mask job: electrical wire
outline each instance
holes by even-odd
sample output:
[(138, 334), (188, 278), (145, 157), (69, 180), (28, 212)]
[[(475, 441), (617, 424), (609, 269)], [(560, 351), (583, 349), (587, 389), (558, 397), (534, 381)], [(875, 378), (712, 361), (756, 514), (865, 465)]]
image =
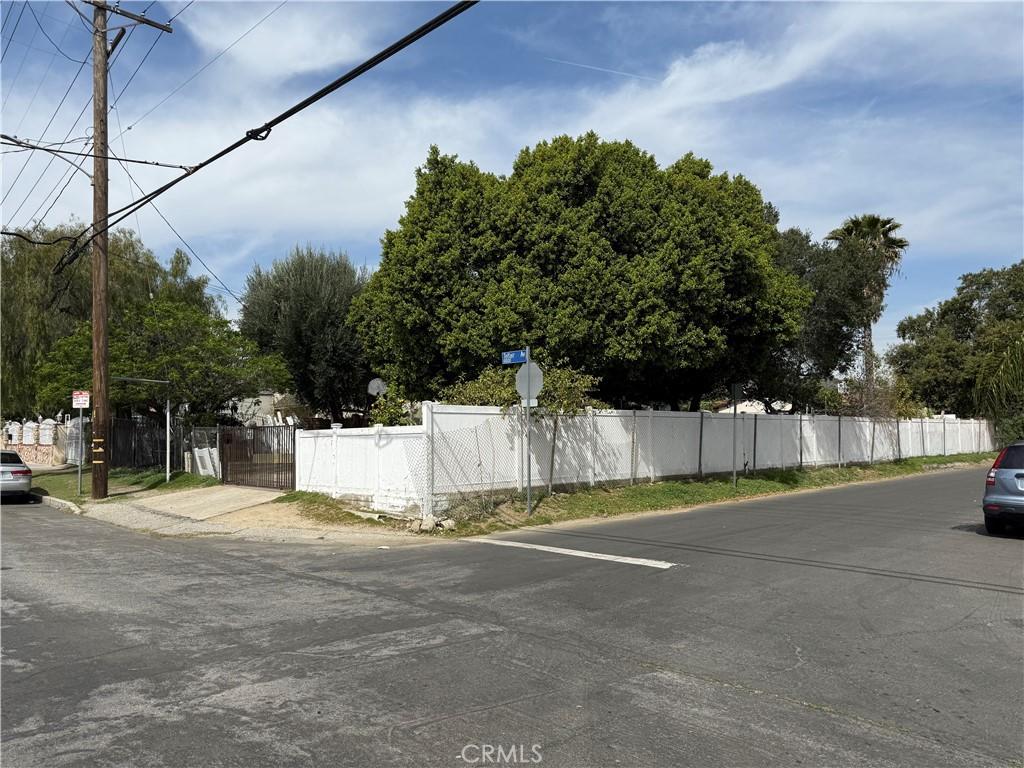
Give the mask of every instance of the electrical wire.
[(70, 61), (75, 63), (86, 64), (85, 60), (79, 60), (75, 59), (62, 50), (58, 44), (50, 37), (41, 23), (33, 8), (29, 6), (29, 10), (39, 27), (39, 29), (45, 37), (59, 54)]
[[(241, 299), (227, 285), (209, 266), (198, 254), (193, 248), (182, 236), (155, 204), (151, 204), (152, 208), (185, 247), (216, 281), (222, 286), (224, 291), (237, 301), (240, 305), (244, 305)], [(128, 177), (132, 184), (142, 193), (143, 191), (141, 187), (135, 179), (128, 168), (122, 163), (122, 159), (115, 156), (114, 159), (120, 164), (122, 169)]]
[[(95, 153), (80, 152), (56, 149), (46, 146), (34, 144), (5, 134), (0, 134), (0, 144), (19, 147), (19, 150), (11, 150), (7, 152), (28, 151), (42, 151), (52, 153), (59, 156), (65, 155), (91, 157), (96, 157)], [(191, 166), (148, 160), (120, 158), (121, 162), (185, 170), (190, 170)], [(104, 155), (104, 159), (119, 159), (112, 155)]]
[(194, 4), (195, 0), (190, 0), (183, 8), (176, 13), (169, 19), (167, 23), (169, 24), (173, 21), (192, 5)]
[(9, 49), (10, 45), (16, 33), (22, 17), (28, 4), (28, 0), (23, 1), (22, 9), (15, 22), (14, 27), (8, 39), (8, 44), (0, 55), (0, 61), (2, 61)]
[[(279, 4), (257, 21), (238, 37), (172, 90), (127, 127), (122, 133), (132, 130), (135, 126), (147, 117), (214, 63), (254, 30), (286, 4), (287, 0), (283, 0)], [(176, 16), (185, 10), (184, 8)], [(117, 136), (115, 140), (121, 137)]]
[[(85, 65), (84, 60), (76, 72), (65, 92), (42, 132), (43, 136), (50, 127), (66, 100)], [(4, 202), (17, 183), (32, 157), (30, 155), (26, 160), (3, 196), (0, 200), (0, 202)], [(65, 138), (70, 136), (71, 132), (70, 130)], [(78, 119), (82, 119), (80, 114)], [(85, 108), (82, 112), (84, 115)]]
[[(104, 228), (94, 233), (92, 237), (108, 230), (131, 215), (136, 210), (148, 204), (187, 178), (252, 141), (263, 141), (269, 136), (273, 128), (314, 104), (450, 21), (476, 4), (480, 0), (464, 0), (453, 5), (402, 38), (262, 125), (258, 128), (247, 131), (244, 136), (193, 167), (193, 168), (137, 199), (109, 213)], [(84, 246), (79, 245), (68, 250), (55, 268), (58, 272), (76, 261)], [(90, 225), (79, 236), (83, 236), (94, 227)]]
[[(7, 92), (7, 96), (4, 100), (6, 101), (11, 95), (23, 69), (25, 64), (29, 57), (29, 51), (33, 49), (33, 44), (38, 34), (39, 30), (36, 26), (32, 31), (32, 35), (27, 44), (20, 41), (15, 41), (13, 37), (8, 40), (5, 54), (12, 44), (17, 43), (25, 46), (26, 50), (24, 55), (21, 60), (13, 78), (10, 81)], [(50, 56), (56, 56), (51, 53)]]

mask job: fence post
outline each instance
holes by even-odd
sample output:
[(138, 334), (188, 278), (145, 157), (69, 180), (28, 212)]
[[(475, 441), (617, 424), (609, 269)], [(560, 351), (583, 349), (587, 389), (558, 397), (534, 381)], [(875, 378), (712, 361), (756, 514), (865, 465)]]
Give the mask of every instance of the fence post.
[(704, 416), (704, 411), (700, 409), (698, 448), (698, 471), (697, 469), (698, 478), (703, 478), (703, 466), (702, 462), (703, 446)]
[(838, 416), (838, 438), (837, 442), (838, 454), (838, 467), (842, 469), (842, 418), (840, 413)]
[(786, 471), (785, 452), (784, 427), (786, 423), (781, 415), (777, 415), (776, 421), (778, 425), (780, 456), (779, 458), (782, 471)]
[(902, 460), (901, 433), (900, 435), (900, 420), (898, 416), (896, 419), (896, 426), (897, 432), (896, 436), (897, 448), (897, 459), (898, 461)]
[(633, 409), (632, 414), (631, 444), (630, 463), (630, 485), (633, 485), (635, 480), (635, 467), (636, 463), (635, 459), (636, 453), (636, 409)]
[(876, 420), (873, 416), (871, 419), (871, 434), (870, 441), (869, 460), (869, 464), (873, 464), (874, 454), (875, 439), (876, 425)]
[(424, 405), (428, 423), (427, 428), (427, 432), (429, 447), (429, 456), (428, 465), (429, 469), (428, 496), (421, 516), (433, 515), (434, 507), (435, 476), (434, 467), (435, 452), (434, 439), (434, 424), (433, 403), (428, 400)]
[(338, 436), (339, 428), (334, 424), (331, 425), (332, 435), (332, 457), (333, 467), (332, 496), (337, 498), (339, 493), (339, 480), (338, 475), (339, 471), (338, 450)]
[(654, 426), (653, 415), (654, 411), (652, 407), (648, 407), (648, 416), (649, 434), (648, 438), (649, 458), (649, 469), (650, 467), (649, 478), (652, 484), (655, 480), (654, 449)]
[(590, 486), (594, 488), (596, 477), (596, 448), (597, 444), (596, 423), (596, 414), (594, 409), (588, 406), (587, 410), (591, 429), (590, 432), (590, 467), (589, 478)]
[(920, 419), (920, 429), (922, 449), (922, 456), (928, 456), (927, 450), (926, 437), (925, 435), (924, 420), (922, 416)]
[(753, 471), (757, 471), (757, 446), (758, 424), (758, 415), (756, 412), (754, 415), (753, 440), (752, 459)]
[(799, 450), (799, 458), (798, 456), (800, 470), (802, 470), (804, 465), (803, 456), (804, 452), (803, 445), (803, 424), (802, 413), (798, 413), (798, 428)]
[(373, 503), (373, 509), (381, 509), (381, 503), (379, 499), (381, 490), (381, 468), (382, 464), (381, 449), (381, 437), (383, 425), (379, 423), (375, 425), (374, 445), (375, 451), (375, 479)]
[(946, 427), (946, 423), (945, 414), (943, 414), (942, 419), (942, 448), (943, 456), (947, 456)]
[(221, 425), (217, 425), (216, 432), (216, 446), (217, 456), (215, 469), (219, 478), (222, 482), (226, 480), (224, 469), (225, 463), (223, 460), (221, 453)]

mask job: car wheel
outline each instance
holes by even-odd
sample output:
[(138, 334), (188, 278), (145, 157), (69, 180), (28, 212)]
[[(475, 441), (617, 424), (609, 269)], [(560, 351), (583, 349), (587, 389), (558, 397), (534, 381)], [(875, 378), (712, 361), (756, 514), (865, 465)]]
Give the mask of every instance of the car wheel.
[(985, 518), (985, 528), (988, 533), (994, 535), (1001, 535), (1005, 529), (1005, 523), (999, 518), (994, 516), (986, 515)]

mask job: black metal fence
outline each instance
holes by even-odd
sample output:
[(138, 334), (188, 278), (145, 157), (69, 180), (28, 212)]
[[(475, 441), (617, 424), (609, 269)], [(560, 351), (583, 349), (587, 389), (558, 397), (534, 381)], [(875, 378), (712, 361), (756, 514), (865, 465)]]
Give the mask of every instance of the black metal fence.
[(258, 426), (254, 427), (221, 427), (219, 433), (219, 454), (223, 483), (287, 490), (295, 488), (295, 428), (291, 426)]
[[(133, 468), (140, 469), (166, 466), (166, 457), (167, 445), (165, 425), (148, 419), (112, 418), (110, 424), (108, 435), (108, 465), (113, 468)], [(180, 420), (172, 419), (170, 445), (171, 449), (170, 464), (171, 471), (184, 471), (185, 431)]]

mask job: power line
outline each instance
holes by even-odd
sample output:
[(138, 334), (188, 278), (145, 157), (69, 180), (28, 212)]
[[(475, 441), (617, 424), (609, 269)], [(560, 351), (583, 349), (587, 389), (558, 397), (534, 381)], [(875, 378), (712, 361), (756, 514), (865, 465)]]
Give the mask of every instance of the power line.
[[(420, 39), (439, 28), (478, 3), (478, 0), (465, 0), (455, 4), (394, 43), (285, 111), (268, 121), (258, 128), (247, 131), (243, 137), (198, 164), (188, 171), (124, 206), (108, 213), (107, 223), (103, 228), (93, 233), (92, 237), (107, 231), (138, 209), (148, 204), (187, 178), (252, 141), (263, 141), (269, 136), (273, 128), (316, 103)], [(78, 259), (84, 246), (79, 245), (68, 250), (58, 263), (56, 271), (63, 269)], [(84, 236), (94, 226), (90, 225), (78, 237)]]
[[(27, 44), (16, 41), (12, 38), (8, 40), (7, 48), (5, 50), (5, 54), (12, 44), (17, 43), (25, 45), (26, 49), (13, 78), (8, 88), (8, 94), (7, 98), (9, 98), (24, 68), (24, 66), (29, 57), (29, 50), (31, 50), (39, 31), (37, 27), (33, 28), (32, 35)], [(55, 56), (55, 54), (50, 55)]]
[(190, 0), (183, 8), (176, 13), (168, 20), (168, 25), (175, 19), (179, 16), (192, 5), (194, 4), (195, 0)]
[[(22, 149), (8, 151), (3, 153), (26, 151), (45, 151), (59, 156), (64, 155), (94, 157), (96, 153), (80, 152), (69, 150), (54, 149), (50, 147), (36, 144), (5, 134), (0, 134), (0, 144), (19, 147)], [(148, 160), (120, 158), (121, 162), (146, 165), (184, 170), (190, 170), (192, 166)], [(118, 159), (111, 155), (105, 155), (106, 159)]]
[[(43, 136), (49, 129), (71, 91), (74, 85), (85, 66), (84, 60), (80, 65), (61, 99), (42, 132)], [(10, 193), (14, 188), (31, 159), (30, 155), (26, 160), (12, 182), (6, 193), (0, 198), (0, 202), (5, 201)], [(84, 114), (84, 108), (78, 119), (81, 120), (81, 114)], [(66, 137), (70, 135), (71, 131), (69, 131)], [(86, 107), (88, 106), (88, 101)]]
[[(43, 220), (47, 216), (67, 189), (74, 177), (74, 171), (81, 169), (85, 162), (86, 158), (84, 158), (78, 164), (76, 168), (67, 169), (64, 174), (57, 181), (48, 193), (44, 197), (31, 216), (25, 226), (27, 227), (35, 218), (41, 208), (45, 205), (47, 200), (66, 178), (67, 179), (57, 196), (51, 201), (49, 206), (43, 216)], [(91, 95), (84, 105), (76, 120), (62, 142), (50, 142), (48, 146), (54, 146), (70, 142), (67, 139), (81, 120), (92, 101)], [(108, 72), (113, 65), (118, 59), (123, 50), (125, 50), (135, 30), (134, 26), (129, 31), (122, 46), (117, 49), (111, 59), (108, 66)], [(35, 188), (45, 175), (52, 162), (52, 156), (50, 161), (44, 169), (35, 183), (29, 193), (19, 206), (15, 213), (17, 213), (28, 199)], [(44, 136), (60, 108), (60, 104), (57, 110), (51, 118), (43, 132)], [(15, 180), (16, 182), (27, 165), (31, 158), (29, 156), (26, 161)], [(155, 4), (155, 0), (147, 5), (143, 12), (144, 15)], [(68, 93), (77, 78), (77, 72), (76, 77), (69, 88)], [(71, 141), (79, 142), (79, 138)], [(92, 142), (87, 139), (88, 144)], [(67, 92), (64, 97), (66, 100)], [(39, 143), (43, 143), (40, 139)]]
[[(239, 304), (244, 306), (243, 302), (211, 268), (205, 262), (169, 221), (155, 204), (151, 204), (153, 209), (186, 248), (199, 262), (214, 279), (222, 286), (224, 290), (236, 300)], [(122, 159), (115, 156), (114, 159), (119, 163), (133, 185), (142, 193), (143, 191), (141, 187), (132, 175), (129, 169), (123, 164)]]
[(24, 0), (21, 11), (16, 19), (14, 27), (8, 39), (8, 44), (0, 56), (0, 62), (5, 57), (10, 47), (10, 43), (12, 42), (26, 8), (28, 5), (28, 0)]
[(39, 27), (39, 29), (54, 48), (60, 54), (70, 61), (77, 63), (84, 64), (85, 62), (73, 58), (63, 51), (57, 43), (52, 40), (41, 23), (33, 8), (29, 5), (29, 10)]
[[(257, 21), (238, 37), (208, 61), (185, 80), (173, 89), (157, 103), (130, 124), (122, 133), (132, 130), (135, 126), (157, 109), (214, 63), (283, 6), (288, 0), (283, 0), (279, 4)], [(176, 16), (183, 12), (184, 7)]]

